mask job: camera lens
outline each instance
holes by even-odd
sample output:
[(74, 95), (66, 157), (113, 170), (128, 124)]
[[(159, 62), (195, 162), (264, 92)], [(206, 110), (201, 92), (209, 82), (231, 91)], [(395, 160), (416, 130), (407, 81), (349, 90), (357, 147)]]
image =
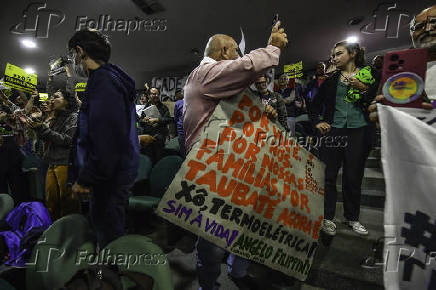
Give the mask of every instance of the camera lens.
[(393, 54), (390, 59), (392, 61), (397, 61), (399, 59), (399, 55), (397, 54)]
[(389, 66), (389, 70), (391, 71), (395, 71), (398, 70), (399, 66), (397, 64), (393, 64)]

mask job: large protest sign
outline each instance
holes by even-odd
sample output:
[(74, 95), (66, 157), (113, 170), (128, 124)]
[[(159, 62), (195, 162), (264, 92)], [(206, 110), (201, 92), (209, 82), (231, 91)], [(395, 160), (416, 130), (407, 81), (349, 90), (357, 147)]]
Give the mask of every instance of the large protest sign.
[(408, 113), (393, 107), (378, 105), (382, 140), (382, 160), (384, 173), (386, 181), (386, 199), (384, 225), (385, 229), (385, 254), (384, 281), (386, 289), (436, 289), (436, 201), (435, 197), (436, 181), (436, 156), (435, 152), (436, 136), (436, 129), (422, 119), (416, 118), (420, 116), (434, 117), (434, 113), (420, 109), (406, 110)]
[(27, 74), (24, 70), (17, 66), (7, 63), (6, 66), (4, 80), (4, 84), (9, 87), (26, 92), (31, 93), (36, 89), (37, 83), (37, 74)]
[(162, 217), (237, 255), (263, 264), (301, 280), (306, 280), (318, 242), (318, 236), (323, 214), (324, 186), (324, 164), (291, 139), (287, 138), (279, 125), (269, 120), (258, 97), (247, 90), (237, 96), (220, 102), (206, 125), (199, 142), (195, 144), (161, 201), (157, 210)]

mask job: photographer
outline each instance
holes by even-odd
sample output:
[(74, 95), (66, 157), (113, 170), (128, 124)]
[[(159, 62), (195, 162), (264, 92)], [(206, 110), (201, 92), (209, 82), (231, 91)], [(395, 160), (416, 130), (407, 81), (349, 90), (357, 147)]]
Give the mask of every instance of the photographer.
[(67, 191), (66, 183), (67, 179), (68, 159), (72, 142), (72, 138), (75, 133), (77, 124), (77, 104), (75, 99), (70, 93), (65, 90), (58, 90), (53, 96), (52, 104), (54, 113), (53, 119), (47, 124), (43, 122), (42, 118), (28, 118), (26, 122), (27, 126), (35, 131), (40, 139), (45, 141), (44, 161), (48, 163), (48, 169), (46, 177), (46, 203), (52, 218), (54, 220), (71, 213), (79, 212), (79, 204), (77, 199), (74, 199), (70, 191)]

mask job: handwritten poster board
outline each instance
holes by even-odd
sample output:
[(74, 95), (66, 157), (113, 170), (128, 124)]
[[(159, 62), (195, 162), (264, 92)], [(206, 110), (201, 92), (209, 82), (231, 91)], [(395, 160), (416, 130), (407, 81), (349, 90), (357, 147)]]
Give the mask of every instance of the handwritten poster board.
[(241, 94), (219, 103), (204, 130), (199, 141), (194, 146), (159, 204), (157, 211), (163, 218), (192, 232), (239, 256), (258, 262), (301, 280), (306, 280), (318, 242), (318, 237), (323, 215), (324, 185), (324, 164), (287, 136), (280, 126), (268, 119), (259, 100), (247, 89)]
[(4, 84), (9, 87), (26, 92), (31, 93), (36, 89), (37, 85), (37, 74), (27, 74), (24, 70), (17, 66), (7, 63), (6, 66), (4, 80)]

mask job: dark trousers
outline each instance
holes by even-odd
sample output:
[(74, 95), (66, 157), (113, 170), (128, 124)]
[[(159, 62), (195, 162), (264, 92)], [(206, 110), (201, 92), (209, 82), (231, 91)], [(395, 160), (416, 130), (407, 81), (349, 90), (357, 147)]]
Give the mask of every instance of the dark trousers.
[(151, 159), (153, 166), (163, 157), (165, 145), (165, 140), (163, 140), (159, 138), (157, 138), (157, 140), (146, 146), (142, 148), (141, 153), (148, 156)]
[(21, 202), (28, 201), (30, 197), (29, 198), (28, 182), (25, 175), (22, 170), (23, 158), (24, 158), (18, 146), (13, 139), (8, 137), (0, 147), (0, 193), (8, 193), (8, 187), (10, 188), (12, 196), (16, 205), (20, 204)]
[[(223, 259), (227, 253), (227, 251), (204, 239), (199, 237), (197, 241), (196, 248), (198, 281), (200, 286), (199, 290), (213, 290), (217, 289), (216, 285), (216, 281), (220, 275), (221, 271), (221, 264)], [(250, 261), (235, 255), (230, 254), (227, 260), (229, 274), (237, 279), (247, 275), (247, 270), (251, 262)]]
[(325, 174), (324, 219), (332, 220), (335, 216), (337, 197), (337, 193), (336, 184), (338, 172), (341, 167), (343, 168), (342, 179), (342, 189), (344, 208), (344, 216), (347, 220), (354, 221), (358, 221), (360, 212), (361, 185), (364, 173), (365, 162), (369, 152), (368, 131), (367, 127), (357, 128), (332, 128), (332, 129), (324, 139), (321, 156), (326, 165)]
[(125, 186), (118, 186), (111, 184), (105, 184), (103, 185), (94, 186), (91, 195), (89, 207), (89, 214), (90, 220), (96, 234), (99, 247), (103, 249), (106, 245), (125, 234), (126, 212), (128, 204), (128, 198), (130, 194), (131, 185)]

